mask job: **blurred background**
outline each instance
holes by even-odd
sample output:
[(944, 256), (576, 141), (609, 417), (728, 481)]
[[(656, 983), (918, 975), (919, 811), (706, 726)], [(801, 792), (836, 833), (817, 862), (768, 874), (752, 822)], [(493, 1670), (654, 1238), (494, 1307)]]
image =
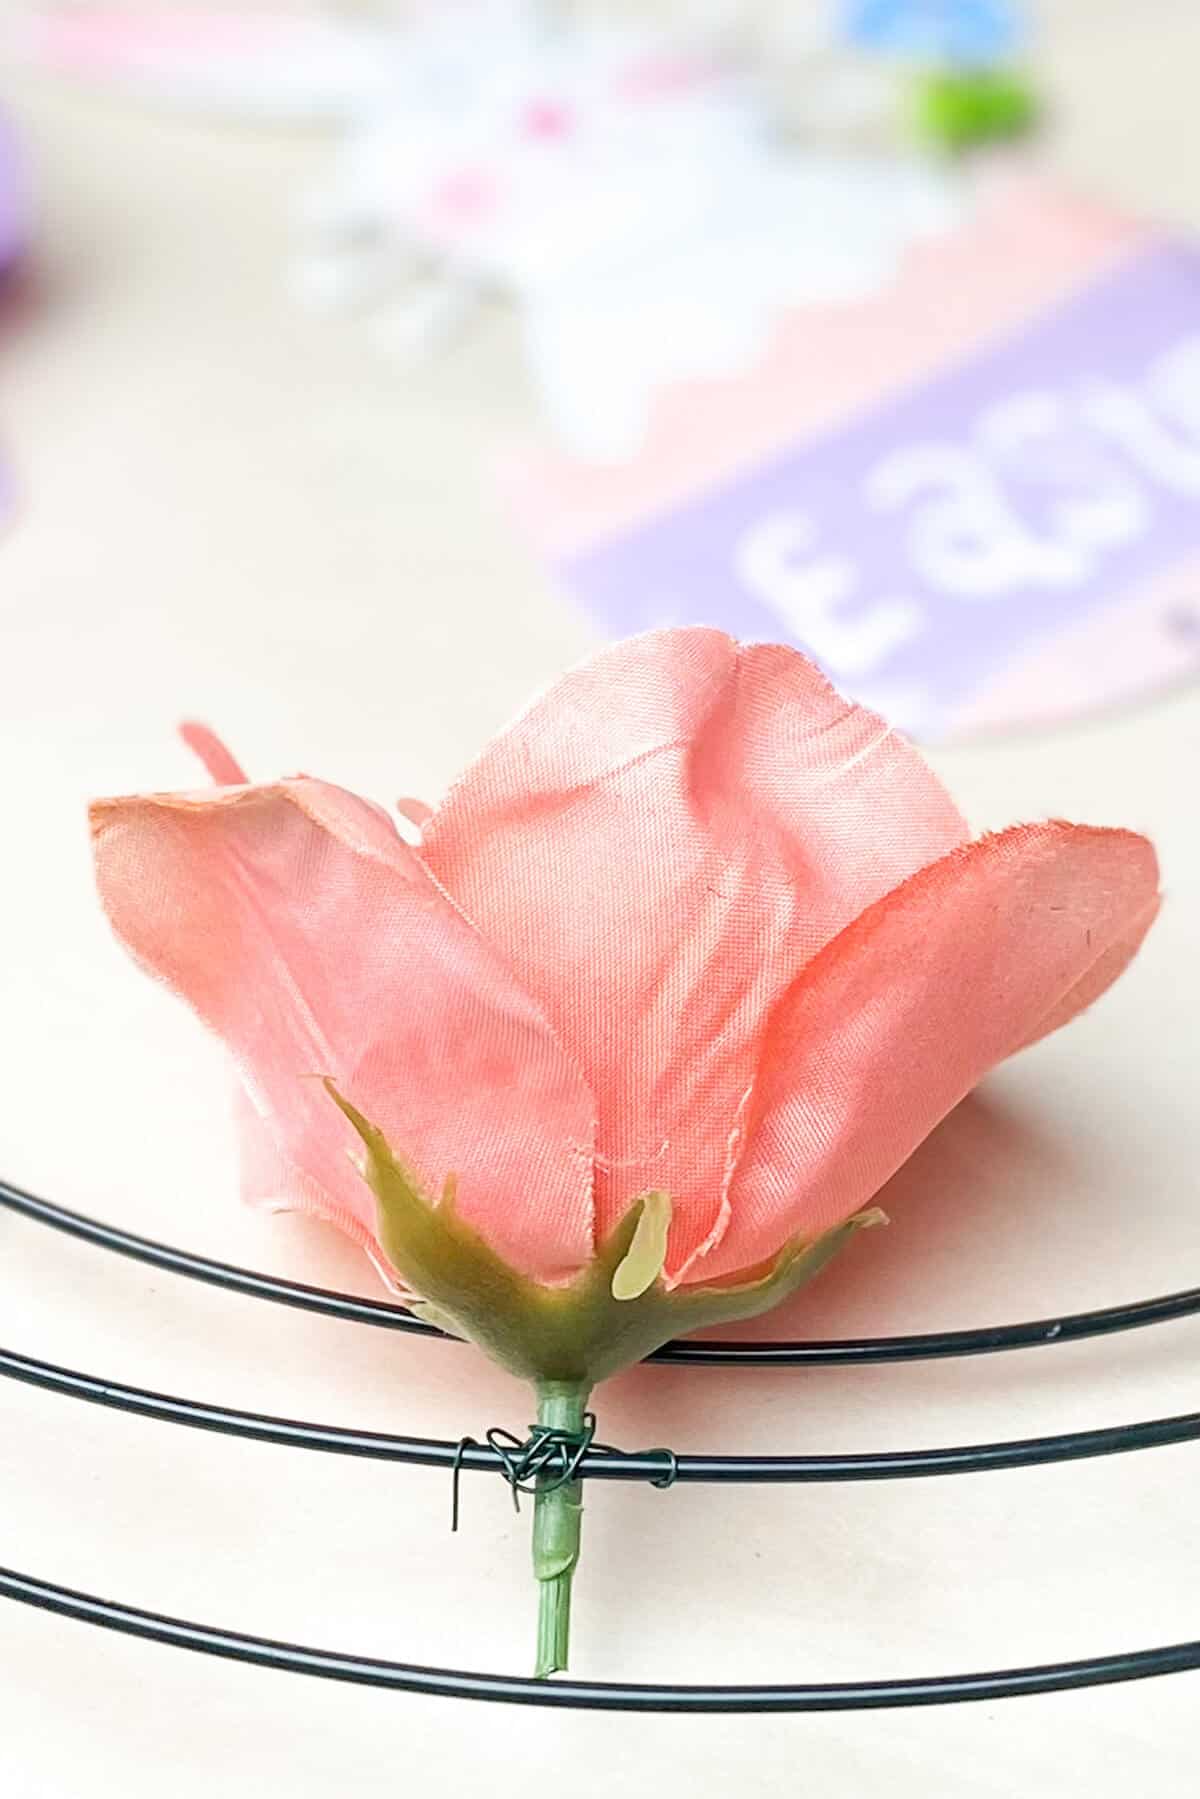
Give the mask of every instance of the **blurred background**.
[[(381, 623), (421, 681), (487, 691), (490, 667), (520, 658), (539, 679), (590, 639), (686, 616), (803, 643), (841, 682), (929, 742), (1088, 714), (1190, 678), (1200, 640), (1188, 593), (1194, 535), (1186, 473), (1163, 488), (1162, 456), (1192, 454), (1200, 356), (1191, 359), (1194, 271), (1184, 238), (1200, 204), (1188, 133), (1199, 24), (1185, 0), (1149, 0), (1136, 17), (1118, 0), (797, 0), (793, 5), (599, 6), (489, 0), (327, 7), (21, 5), (4, 8), (0, 252), (8, 270), (3, 321), (3, 594), (20, 621), (46, 602), (76, 647), (81, 620), (58, 609), (67, 593), (104, 594), (81, 628), (125, 636), (118, 682), (151, 669), (162, 693), (202, 703), (214, 665), (249, 687), (266, 757), (306, 755), (313, 682), (354, 686)], [(459, 751), (453, 723), (441, 710), (407, 747), (415, 777), (439, 786)], [(56, 689), (72, 730), (108, 696)], [(933, 442), (942, 463), (904, 466), (905, 450)], [(780, 485), (814, 502), (779, 511)], [(1051, 341), (1060, 316), (1073, 353)]]
[[(222, 1258), (326, 1285), (376, 1291), (363, 1259), (325, 1228), (239, 1208), (224, 1056), (173, 1002), (129, 968), (97, 914), (83, 816), (88, 796), (194, 783), (175, 721), (207, 718), (258, 780), (301, 767), (381, 800), (437, 795), (531, 692), (611, 635), (684, 618), (797, 643), (919, 739), (978, 829), (1051, 814), (1149, 831), (1162, 851), (1168, 904), (1137, 965), (1096, 1011), (999, 1072), (934, 1135), (883, 1196), (892, 1221), (761, 1332), (809, 1336), (947, 1329), (1119, 1303), (1188, 1285), (1200, 1263), (1197, 975), (1200, 602), (1200, 11), (1189, 0), (761, 0), (761, 4), (86, 5), (0, 3), (0, 928), (0, 1175), (70, 1206)], [(14, 1609), (0, 1618), (0, 1786), (26, 1797), (391, 1794), (407, 1781), (527, 1795), (533, 1770), (582, 1791), (756, 1791), (944, 1795), (1195, 1793), (1194, 1682), (1184, 1679), (1007, 1707), (775, 1722), (547, 1717), (404, 1702), (183, 1657)], [(833, 1679), (1011, 1666), (1194, 1638), (1200, 1606), (1187, 1449), (1013, 1475), (847, 1489), (607, 1491), (592, 1504), (576, 1631), (597, 1678)], [(525, 1528), (496, 1482), (467, 1488), (468, 1523), (449, 1549), (442, 1478), (210, 1439), (16, 1389), (4, 1394), (5, 1559), (61, 1582), (250, 1631), (434, 1663), (523, 1668), (528, 1612)], [(465, 1349), (400, 1341), (183, 1286), (7, 1218), (2, 1225), (5, 1335), (28, 1354), (246, 1408), (443, 1437), (525, 1419), (522, 1391)], [(1194, 1408), (1194, 1334), (1177, 1327), (1032, 1355), (787, 1379), (635, 1369), (604, 1391), (605, 1438), (748, 1451), (913, 1447), (1113, 1424)]]

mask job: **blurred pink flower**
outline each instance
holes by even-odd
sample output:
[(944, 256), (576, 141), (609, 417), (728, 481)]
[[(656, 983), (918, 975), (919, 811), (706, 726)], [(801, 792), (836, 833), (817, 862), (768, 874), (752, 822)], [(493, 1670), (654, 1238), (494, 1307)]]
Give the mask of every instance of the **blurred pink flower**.
[(715, 630), (682, 628), (623, 641), (567, 675), (483, 751), (409, 846), (380, 807), (306, 776), (253, 786), (208, 732), (189, 730), (220, 787), (97, 802), (92, 813), (100, 891), (117, 932), (141, 963), (181, 993), (233, 1051), (248, 1097), (246, 1179), (250, 1196), (329, 1217), (382, 1261), (373, 1197), (347, 1153), (362, 1146), (313, 1074), (330, 1074), (435, 1198), (453, 1175), (459, 1214), (517, 1269), (548, 1283), (572, 1276), (640, 1194), (662, 1190), (674, 1202), (663, 1278), (667, 1287), (724, 1280), (855, 1214), (990, 1066), (1067, 1022), (1105, 990), (1133, 956), (1158, 910), (1156, 854), (1141, 835), (1054, 822), (1020, 826), (976, 841), (921, 756), (876, 716), (840, 698), (804, 656), (782, 646), (739, 645)]

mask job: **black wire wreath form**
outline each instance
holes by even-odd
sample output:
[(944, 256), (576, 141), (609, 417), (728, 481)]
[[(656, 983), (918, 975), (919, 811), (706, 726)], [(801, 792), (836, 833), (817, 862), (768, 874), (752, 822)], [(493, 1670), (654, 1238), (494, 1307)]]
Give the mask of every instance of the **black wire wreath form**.
[[(864, 1682), (709, 1686), (537, 1679), (423, 1666), (285, 1643), (160, 1615), (0, 1567), (0, 1595), (53, 1613), (176, 1647), (291, 1672), (427, 1695), (569, 1708), (653, 1712), (800, 1712), (885, 1709), (1005, 1698), (1117, 1683), (1200, 1669), (1200, 1641), (1114, 1655), (985, 1673)], [(662, 1449), (632, 1453), (594, 1444), (578, 1457), (578, 1474), (591, 1479), (734, 1483), (847, 1482), (979, 1472), (1078, 1460), (1200, 1440), (1200, 1412), (1132, 1424), (975, 1446), (832, 1456), (685, 1455)], [(259, 1441), (407, 1464), (512, 1475), (510, 1447), (409, 1437), (273, 1417), (145, 1390), (0, 1349), (0, 1376), (149, 1418)], [(1200, 1286), (1129, 1305), (980, 1330), (817, 1342), (673, 1342), (654, 1352), (649, 1361), (694, 1366), (866, 1365), (983, 1354), (1101, 1336), (1200, 1314)], [(400, 1306), (292, 1282), (202, 1257), (111, 1226), (0, 1182), (0, 1206), (98, 1247), (219, 1287), (349, 1321), (431, 1337), (444, 1335)]]

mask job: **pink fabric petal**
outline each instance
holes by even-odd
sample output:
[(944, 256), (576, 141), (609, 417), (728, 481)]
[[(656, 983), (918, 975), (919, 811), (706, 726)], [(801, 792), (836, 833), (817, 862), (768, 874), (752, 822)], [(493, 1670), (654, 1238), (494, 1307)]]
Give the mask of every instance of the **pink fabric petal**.
[(1117, 937), (1084, 973), (1049, 1013), (1039, 1021), (1018, 1048), (1029, 1047), (1066, 1025), (1092, 1004), (1113, 984), (1131, 963), (1161, 907), (1161, 898), (1156, 892), (1145, 914), (1126, 935)]
[(179, 726), (179, 736), (200, 760), (215, 783), (222, 785), (245, 785), (248, 777), (228, 748), (210, 727), (198, 721), (186, 721)]
[(433, 815), (433, 809), (426, 803), (414, 797), (401, 796), (395, 801), (397, 812), (420, 831)]
[(368, 1222), (339, 1197), (329, 1194), (287, 1160), (269, 1121), (260, 1116), (245, 1088), (239, 1084), (235, 1093), (235, 1116), (240, 1152), (241, 1197), (251, 1208), (274, 1212), (297, 1211), (333, 1224), (367, 1253), (384, 1283), (401, 1299), (414, 1297), (382, 1255), (372, 1219)]
[(821, 1232), (865, 1205), (933, 1128), (994, 1064), (1065, 1022), (1097, 997), (1134, 955), (1158, 910), (1158, 868), (1153, 846), (1134, 833), (1052, 823), (1017, 827), (959, 850), (913, 877), (845, 930), (806, 971), (778, 1005), (761, 1044), (761, 1072), (748, 1148), (734, 1185), (732, 1222), (720, 1246), (693, 1267), (689, 1279), (716, 1279), (761, 1262), (795, 1234)]
[(92, 811), (99, 888), (116, 930), (141, 962), (179, 991), (231, 1049), (256, 1110), (269, 1123), (284, 1161), (302, 1178), (310, 1203), (365, 1240), (374, 1238), (374, 1201), (347, 1155), (358, 1143), (314, 1075), (331, 1073), (436, 1196), (451, 1173), (458, 1177), (460, 1210), (515, 1265), (546, 1280), (560, 1279), (592, 1253), (591, 1169), (593, 1106), (588, 1090), (532, 1001), (514, 983), (496, 953), (462, 917), (380, 809), (335, 787), (299, 778), (270, 785), (99, 802)]
[(874, 715), (843, 700), (805, 657), (778, 645), (744, 647), (713, 629), (655, 632), (617, 645), (568, 675), (484, 752), (425, 827), (422, 852), (438, 879), (504, 954), (581, 1066), (598, 1105), (597, 1223), (603, 1231), (647, 1188), (665, 1188), (675, 1203), (667, 1265), (673, 1272), (724, 1230), (763, 1020), (796, 972), (857, 914), (920, 867), (966, 839), (967, 828), (943, 788), (912, 748)]

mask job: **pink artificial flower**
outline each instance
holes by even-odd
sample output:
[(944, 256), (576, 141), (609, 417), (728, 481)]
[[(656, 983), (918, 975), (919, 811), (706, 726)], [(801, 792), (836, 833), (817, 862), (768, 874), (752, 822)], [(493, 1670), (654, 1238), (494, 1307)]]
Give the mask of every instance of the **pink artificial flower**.
[(245, 1177), (250, 1195), (307, 1209), (339, 1223), (436, 1318), (536, 1384), (539, 1424), (532, 1558), (539, 1587), (538, 1674), (565, 1668), (583, 1499), (576, 1469), (595, 1425), (585, 1410), (592, 1385), (681, 1331), (766, 1309), (812, 1274), (871, 1214), (861, 1208), (991, 1065), (1068, 1021), (1106, 988), (1133, 956), (1159, 907), (1155, 851), (1140, 835), (1051, 822), (976, 840), (917, 752), (876, 716), (841, 699), (806, 658), (782, 646), (740, 646), (715, 630), (685, 628), (622, 642), (568, 675), (484, 751), (435, 812), (401, 801), (422, 842), (411, 848), (382, 808), (307, 776), (251, 786), (227, 751), (201, 726), (184, 732), (219, 784), (215, 790), (104, 801), (92, 808), (99, 886), (116, 930), (141, 962), (180, 991), (233, 1051), (246, 1090)]
[(514, 1270), (545, 1284), (568, 1282), (641, 1194), (663, 1192), (672, 1201), (662, 1287), (725, 1283), (854, 1215), (992, 1065), (1072, 1019), (1107, 988), (1133, 956), (1159, 908), (1156, 854), (1141, 835), (1053, 822), (1019, 826), (976, 840), (917, 751), (873, 714), (842, 699), (802, 654), (697, 628), (657, 632), (617, 644), (567, 675), (483, 751), (409, 846), (381, 807), (303, 775), (253, 786), (211, 734), (189, 730), (219, 785), (207, 791), (98, 801), (92, 811), (99, 886), (115, 929), (141, 963), (178, 990), (230, 1047), (248, 1095), (246, 1177), (250, 1197), (310, 1210), (342, 1226), (386, 1269), (373, 1196), (347, 1150), (362, 1147), (313, 1074), (331, 1075), (435, 1201), (452, 1180), (458, 1212)]

